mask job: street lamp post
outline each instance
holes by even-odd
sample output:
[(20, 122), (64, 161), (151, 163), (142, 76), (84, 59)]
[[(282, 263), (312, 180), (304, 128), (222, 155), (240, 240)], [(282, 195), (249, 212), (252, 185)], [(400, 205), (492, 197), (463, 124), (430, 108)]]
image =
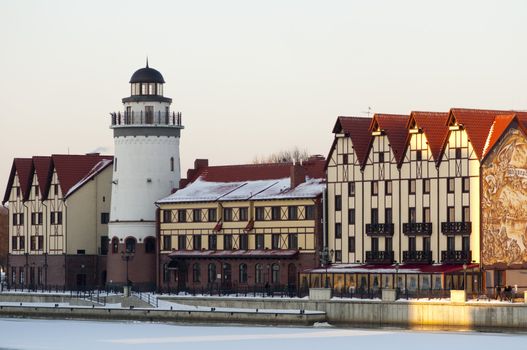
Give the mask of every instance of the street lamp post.
[(329, 250), (328, 247), (324, 247), (322, 251), (320, 253), (320, 259), (321, 265), (325, 267), (325, 288), (329, 288), (328, 270), (328, 266), (331, 264), (333, 255), (334, 254), (334, 250)]
[(467, 263), (463, 264), (464, 276), (464, 281), (463, 279), (464, 284), (464, 288), (465, 294), (467, 290), (466, 286), (467, 280), (466, 276), (467, 278), (467, 264), (465, 264)]
[(398, 293), (400, 288), (399, 285), (399, 280), (398, 276), (399, 270), (399, 264), (397, 261), (395, 264), (396, 273), (395, 278), (395, 285), (396, 293)]
[(133, 260), (134, 254), (135, 253), (129, 250), (125, 250), (127, 251), (121, 251), (121, 259), (126, 262), (126, 287), (130, 288), (129, 271), (129, 261), (132, 260)]

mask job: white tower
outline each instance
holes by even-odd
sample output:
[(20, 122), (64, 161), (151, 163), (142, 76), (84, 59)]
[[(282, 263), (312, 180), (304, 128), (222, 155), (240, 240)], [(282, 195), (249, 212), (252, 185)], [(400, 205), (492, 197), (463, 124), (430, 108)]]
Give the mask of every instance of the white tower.
[(136, 289), (150, 289), (155, 287), (156, 275), (156, 211), (155, 202), (168, 195), (178, 186), (180, 178), (180, 167), (179, 144), (181, 126), (181, 114), (170, 111), (171, 99), (163, 96), (164, 79), (160, 72), (149, 67), (147, 60), (146, 67), (138, 70), (130, 77), (131, 96), (122, 99), (125, 112), (111, 113), (115, 152), (109, 231), (110, 247), (107, 260), (107, 282), (111, 285), (125, 285), (128, 279)]

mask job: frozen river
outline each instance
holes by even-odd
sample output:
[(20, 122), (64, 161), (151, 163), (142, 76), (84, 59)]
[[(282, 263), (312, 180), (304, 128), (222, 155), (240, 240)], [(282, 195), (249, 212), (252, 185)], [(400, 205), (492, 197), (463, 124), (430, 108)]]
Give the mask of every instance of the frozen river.
[(351, 329), (327, 327), (265, 327), (243, 326), (208, 326), (165, 324), (130, 322), (106, 322), (51, 320), (0, 319), (0, 349), (72, 349), (76, 350), (87, 349), (93, 350), (116, 349), (193, 349), (227, 349), (231, 350), (244, 349), (256, 350), (299, 349), (379, 349), (383, 348), (408, 350), (413, 349), (425, 350), (464, 349), (525, 349), (527, 342), (527, 335), (519, 334), (496, 334), (469, 332), (432, 332), (416, 331)]

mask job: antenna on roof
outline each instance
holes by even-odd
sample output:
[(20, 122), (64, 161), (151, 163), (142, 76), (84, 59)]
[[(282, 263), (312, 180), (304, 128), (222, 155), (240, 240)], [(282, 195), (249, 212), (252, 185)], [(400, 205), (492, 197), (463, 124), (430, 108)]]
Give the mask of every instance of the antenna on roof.
[(365, 111), (361, 112), (361, 114), (367, 114), (368, 118), (369, 117), (371, 116), (369, 115), (373, 113), (372, 110), (371, 106), (368, 106), (368, 110), (367, 112)]
[(148, 56), (146, 56), (146, 68), (149, 68), (148, 60)]

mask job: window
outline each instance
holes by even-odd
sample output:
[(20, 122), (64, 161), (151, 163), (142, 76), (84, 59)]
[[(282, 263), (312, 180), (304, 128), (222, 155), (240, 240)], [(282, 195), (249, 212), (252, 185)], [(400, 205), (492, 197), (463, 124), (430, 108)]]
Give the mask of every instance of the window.
[(117, 237), (113, 237), (115, 238), (112, 238), (112, 244), (111, 242), (112, 246), (112, 252), (113, 254), (117, 254), (118, 253), (118, 249), (119, 241)]
[(216, 266), (214, 263), (210, 263), (208, 266), (208, 282), (211, 283), (215, 282), (216, 278)]
[(414, 207), (410, 207), (408, 217), (409, 223), (416, 223), (417, 219), (416, 218), (416, 208)]
[(13, 284), (16, 284), (16, 269), (14, 266), (11, 270), (12, 276), (11, 280)]
[(262, 284), (263, 282), (263, 265), (261, 264), (256, 264), (255, 269), (255, 283), (258, 284)]
[(224, 246), (223, 249), (226, 250), (232, 250), (232, 235), (228, 234), (224, 234), (226, 235), (223, 235)]
[(342, 208), (342, 199), (341, 195), (336, 195), (335, 198), (335, 209), (336, 211), (340, 211)]
[(114, 158), (114, 172), (118, 171), (117, 170), (117, 158)]
[(462, 221), (465, 222), (470, 222), (470, 207), (466, 206), (463, 206), (462, 209)]
[(55, 224), (55, 212), (51, 211), (53, 212), (50, 212), (50, 224), (53, 225)]
[(348, 154), (343, 154), (343, 164), (348, 164)]
[(201, 222), (201, 209), (193, 209), (193, 222)]
[(313, 220), (315, 217), (315, 206), (305, 206), (305, 218), (308, 220)]
[(372, 237), (371, 240), (371, 250), (374, 252), (380, 251), (379, 250), (378, 238), (376, 237)]
[(454, 193), (455, 191), (455, 178), (448, 178), (447, 181), (447, 192), (450, 193)]
[(447, 207), (447, 222), (455, 222), (455, 208), (453, 207)]
[(296, 220), (297, 218), (297, 207), (295, 206), (289, 206), (288, 209), (288, 219), (291, 220)]
[(209, 208), (208, 211), (208, 221), (211, 222), (216, 222), (217, 220), (217, 212), (216, 208)]
[(342, 236), (342, 227), (341, 223), (335, 223), (335, 238), (341, 238)]
[(77, 251), (77, 255), (85, 255), (85, 249), (78, 249)]
[(171, 210), (163, 210), (163, 222), (166, 223), (170, 223), (172, 220)]
[(164, 235), (163, 238), (163, 250), (171, 250), (172, 248), (171, 240), (171, 236), (169, 235)]
[(255, 210), (255, 219), (258, 221), (264, 221), (265, 219), (265, 208), (263, 207), (256, 207)]
[(410, 181), (409, 179), (409, 194), (415, 194), (416, 192), (416, 181), (415, 179), (411, 179)]
[(417, 150), (416, 153), (416, 159), (417, 161), (421, 161), (422, 159), (422, 150)]
[(424, 179), (423, 182), (423, 193), (425, 194), (429, 194), (430, 192), (430, 179)]
[[(56, 212), (56, 223), (59, 225), (63, 224), (62, 223), (62, 212), (58, 211), (60, 212)], [(108, 218), (109, 220), (109, 215)]]
[(25, 237), (23, 236), (19, 236), (19, 250), (23, 250), (26, 249), (25, 244)]
[(372, 208), (371, 211), (371, 224), (378, 224), (378, 209), (376, 208)]
[(19, 213), (18, 216), (18, 225), (24, 225), (24, 213)]
[(193, 272), (193, 282), (200, 282), (201, 276), (201, 271), (200, 264), (198, 263), (194, 263), (193, 266), (192, 270)]
[(461, 148), (457, 147), (459, 148), (455, 148), (455, 158), (457, 159), (461, 159), (462, 157), (462, 152)]
[(372, 181), (371, 184), (371, 194), (372, 196), (377, 195), (378, 195), (378, 182), (376, 181)]
[(19, 283), (23, 285), (25, 282), (25, 272), (23, 267), (20, 267), (19, 270)]
[(260, 250), (265, 248), (264, 243), (264, 234), (256, 234), (255, 237), (255, 249), (259, 249)]
[(379, 163), (384, 163), (384, 152), (380, 152), (382, 153), (378, 153), (378, 157)]
[(130, 237), (125, 240), (125, 245), (126, 251), (127, 253), (131, 253), (135, 252), (136, 246), (136, 242), (135, 238), (131, 237)]
[(193, 250), (201, 250), (202, 246), (202, 239), (201, 235), (193, 235)]
[(298, 249), (298, 234), (294, 233), (292, 233), (288, 235), (288, 249)]
[(350, 197), (354, 197), (355, 195), (355, 182), (349, 182), (348, 185), (348, 194)]
[(423, 210), (423, 222), (428, 223), (432, 222), (431, 221), (431, 215), (430, 208), (428, 207), (424, 207)]
[(408, 249), (411, 253), (412, 252), (416, 251), (416, 237), (415, 237), (411, 236), (413, 237), (408, 237)]
[(355, 253), (355, 237), (348, 237), (348, 252), (351, 253)]
[(154, 124), (154, 107), (152, 106), (145, 106), (145, 119), (144, 123), (147, 124)]
[(44, 239), (43, 241), (44, 236), (40, 235), (39, 235), (37, 239), (37, 250), (43, 250), (43, 243)]
[(240, 208), (239, 209), (239, 220), (242, 221), (248, 221), (248, 208), (244, 207)]
[(170, 168), (171, 172), (174, 172), (174, 159), (172, 156), (170, 159)]
[(280, 268), (279, 264), (276, 264), (276, 263), (272, 265), (272, 283), (274, 284), (278, 284), (280, 281)]
[(108, 236), (101, 236), (100, 239), (100, 247), (101, 255), (103, 255), (103, 256), (108, 254), (109, 246), (110, 244)]
[(462, 249), (465, 253), (466, 252), (470, 251), (470, 236), (462, 236)]
[(227, 222), (228, 221), (232, 221), (232, 208), (224, 208), (223, 211), (223, 221)]
[(272, 234), (272, 249), (280, 249), (280, 234)]
[(36, 185), (34, 187), (34, 193), (35, 197), (38, 197), (39, 193), (39, 187), (40, 186)]
[(455, 251), (455, 237), (453, 236), (447, 236), (447, 250), (450, 251)]
[(392, 195), (392, 182), (391, 180), (387, 180), (386, 182), (385, 180), (385, 194), (388, 195)]
[(110, 215), (108, 212), (102, 212), (101, 215), (101, 224), (107, 224), (109, 223)]
[(154, 254), (156, 250), (155, 239), (152, 237), (148, 237), (144, 239), (145, 254)]
[(242, 264), (239, 265), (239, 283), (247, 283), (248, 278), (247, 269), (247, 265), (242, 263)]
[(36, 250), (36, 236), (31, 236), (30, 239), (30, 250)]
[(208, 249), (211, 250), (216, 250), (217, 248), (217, 236), (215, 235), (209, 235), (208, 238)]
[(470, 178), (468, 177), (463, 177), (462, 180), (462, 192), (465, 193), (469, 193), (470, 191)]
[(19, 198), (20, 197), (20, 193), (21, 193), (20, 187), (16, 187), (16, 197)]
[(432, 251), (431, 250), (431, 238), (429, 237), (423, 237), (423, 251), (428, 252)]
[(272, 220), (280, 220), (281, 218), (281, 211), (280, 207), (276, 206), (274, 207), (272, 207)]
[(394, 221), (393, 220), (392, 208), (385, 208), (385, 222), (386, 224), (390, 224)]
[(12, 215), (12, 220), (13, 226), (18, 226), (18, 214), (14, 213)]
[(176, 212), (178, 212), (178, 222), (186, 222), (186, 210), (184, 209), (180, 209)]
[(178, 238), (178, 250), (186, 250), (186, 236), (184, 235), (179, 235)]
[(350, 225), (354, 225), (355, 223), (355, 209), (349, 209), (348, 212), (348, 221)]
[(239, 249), (244, 250), (248, 250), (248, 238), (247, 234), (241, 234), (239, 237)]
[(32, 213), (31, 214), (31, 224), (34, 225), (41, 225), (43, 220), (42, 219), (42, 213), (40, 212), (34, 212)]
[(393, 251), (393, 241), (391, 237), (385, 237), (385, 250), (386, 252), (390, 252)]
[(17, 246), (18, 240), (16, 236), (12, 236), (11, 240), (12, 250), (17, 250), (18, 248), (18, 244)]
[(340, 250), (335, 250), (335, 262), (342, 262), (342, 251)]

